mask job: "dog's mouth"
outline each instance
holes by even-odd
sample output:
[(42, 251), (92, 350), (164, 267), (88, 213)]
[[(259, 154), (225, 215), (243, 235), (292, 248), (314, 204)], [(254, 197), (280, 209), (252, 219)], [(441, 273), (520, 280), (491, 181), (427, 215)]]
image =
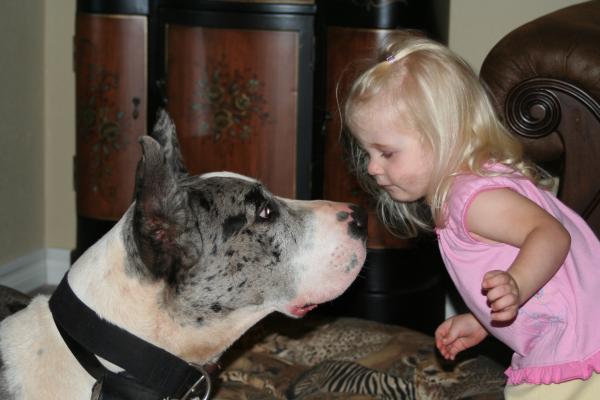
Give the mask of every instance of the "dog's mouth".
[(290, 310), (290, 311), (294, 316), (301, 317), (305, 316), (308, 312), (312, 310), (318, 306), (318, 304), (312, 303), (305, 303), (307, 304), (292, 306)]

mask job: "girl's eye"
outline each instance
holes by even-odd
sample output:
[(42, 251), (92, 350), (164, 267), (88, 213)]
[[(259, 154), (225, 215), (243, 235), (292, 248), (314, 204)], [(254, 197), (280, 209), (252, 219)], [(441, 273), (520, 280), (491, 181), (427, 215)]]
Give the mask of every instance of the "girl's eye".
[(393, 154), (392, 152), (382, 152), (381, 155), (382, 158), (387, 159), (391, 158)]

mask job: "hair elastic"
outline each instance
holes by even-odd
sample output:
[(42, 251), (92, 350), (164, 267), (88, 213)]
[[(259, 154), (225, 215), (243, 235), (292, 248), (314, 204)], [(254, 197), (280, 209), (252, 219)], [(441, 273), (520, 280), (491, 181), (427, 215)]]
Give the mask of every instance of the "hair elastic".
[(391, 55), (387, 57), (385, 61), (391, 64), (392, 63), (397, 60), (395, 55)]

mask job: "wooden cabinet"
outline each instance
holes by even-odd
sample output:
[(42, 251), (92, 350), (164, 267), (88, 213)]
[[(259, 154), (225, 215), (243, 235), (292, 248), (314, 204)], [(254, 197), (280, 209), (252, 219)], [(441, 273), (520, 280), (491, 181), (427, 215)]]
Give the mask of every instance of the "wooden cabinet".
[(115, 9), (113, 13), (96, 12), (92, 4), (87, 8), (81, 3), (76, 18), (74, 49), (74, 65), (76, 73), (76, 153), (74, 166), (75, 176), (77, 217), (77, 247), (72, 257), (77, 257), (120, 218), (130, 205), (133, 197), (135, 168), (141, 154), (137, 138), (147, 131), (147, 17), (136, 13), (131, 8)]
[(259, 179), (277, 195), (292, 198), (310, 198), (310, 181), (312, 134), (313, 60), (313, 33), (315, 6), (311, 4), (290, 5), (255, 3), (238, 4), (234, 3), (197, 2), (183, 7), (167, 5), (159, 10), (159, 18), (164, 42), (160, 47), (165, 49), (162, 77), (166, 80), (168, 109), (176, 124), (185, 163), (189, 170), (195, 174), (218, 170), (229, 170)]

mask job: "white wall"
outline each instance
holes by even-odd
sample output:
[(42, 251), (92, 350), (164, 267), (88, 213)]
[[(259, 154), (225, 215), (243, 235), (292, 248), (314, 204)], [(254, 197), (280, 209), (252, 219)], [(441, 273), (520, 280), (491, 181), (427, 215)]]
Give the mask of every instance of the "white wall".
[(580, 0), (450, 0), (450, 14), (448, 46), (463, 57), (478, 72), (485, 57), (491, 48), (505, 35), (512, 30), (525, 23), (540, 16), (570, 5), (583, 2)]
[(4, 2), (0, 16), (0, 112), (0, 265), (40, 249), (51, 247), (71, 249), (75, 246), (75, 204), (72, 180), (72, 158), (74, 153), (75, 127), (74, 112), (74, 76), (72, 70), (72, 40), (74, 29), (75, 0), (24, 0)]
[(25, 1), (3, 1), (0, 16), (0, 265), (14, 258), (40, 248), (44, 246), (44, 206), (45, 202), (44, 183), (44, 123), (43, 119), (44, 91), (43, 69), (44, 63), (44, 0), (29, 0)]
[(46, 4), (44, 38), (44, 135), (45, 139), (44, 186), (45, 200), (44, 217), (45, 247), (71, 249), (75, 247), (76, 220), (75, 197), (73, 182), (73, 157), (75, 153), (75, 78), (73, 68), (73, 50), (74, 24), (76, 0), (45, 0)]

